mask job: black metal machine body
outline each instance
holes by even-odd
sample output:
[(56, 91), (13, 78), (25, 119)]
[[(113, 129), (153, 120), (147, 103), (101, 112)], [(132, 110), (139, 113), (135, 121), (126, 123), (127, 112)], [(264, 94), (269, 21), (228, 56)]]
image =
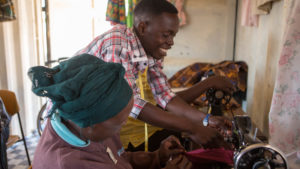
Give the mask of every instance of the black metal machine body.
[[(263, 142), (256, 137), (257, 133), (257, 127), (253, 133), (251, 133), (252, 129), (252, 122), (250, 117), (246, 115), (241, 115), (235, 116), (232, 112), (233, 121), (232, 119), (233, 127), (233, 134), (226, 140), (233, 145), (235, 153), (234, 154), (234, 169), (288, 169), (287, 161), (282, 152), (276, 148), (268, 144)], [(222, 91), (213, 89), (209, 89), (206, 93), (206, 97), (208, 101), (211, 111), (207, 111), (213, 115), (223, 115), (220, 113), (221, 109), (214, 109), (218, 111), (214, 112), (213, 107), (224, 106), (230, 102), (231, 95)]]
[(228, 104), (231, 98), (231, 95), (220, 90), (216, 90), (212, 88), (211, 88), (206, 91), (206, 99), (208, 102), (208, 104), (211, 109), (211, 114), (214, 115), (221, 116), (224, 114), (222, 113), (224, 106), (226, 106)]
[(283, 153), (278, 149), (266, 143), (264, 143), (257, 138), (256, 139), (257, 128), (254, 133), (255, 134), (250, 134), (251, 129), (252, 127), (252, 123), (250, 117), (245, 115), (240, 116), (234, 116), (233, 122), (234, 126), (233, 125), (234, 129), (233, 140), (230, 140), (235, 143), (234, 167), (234, 169), (288, 169), (287, 161)]

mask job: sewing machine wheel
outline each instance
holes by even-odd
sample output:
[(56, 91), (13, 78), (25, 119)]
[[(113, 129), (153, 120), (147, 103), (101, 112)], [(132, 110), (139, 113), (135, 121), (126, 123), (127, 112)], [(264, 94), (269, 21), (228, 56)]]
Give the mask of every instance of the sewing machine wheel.
[(222, 105), (220, 104), (224, 105), (228, 104), (231, 98), (231, 94), (227, 93), (223, 91), (214, 89), (215, 88), (211, 88), (206, 91), (206, 99), (208, 100), (209, 104), (216, 105)]
[(257, 143), (259, 144), (254, 144), (247, 147), (242, 150), (236, 154), (234, 160), (235, 162), (234, 169), (287, 169), (287, 161), (283, 155), (284, 154), (275, 148), (267, 144), (261, 143)]

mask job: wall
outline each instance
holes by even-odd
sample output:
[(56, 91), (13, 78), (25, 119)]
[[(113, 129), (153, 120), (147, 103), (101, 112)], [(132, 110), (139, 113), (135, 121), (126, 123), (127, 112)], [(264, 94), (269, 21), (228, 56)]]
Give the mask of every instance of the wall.
[(235, 6), (235, 0), (185, 0), (185, 9), (187, 16), (187, 25), (180, 28), (175, 38), (175, 44), (169, 52), (168, 50), (168, 55), (165, 59), (165, 66), (164, 70), (168, 77), (172, 75), (180, 69), (195, 62), (219, 62), (223, 60), (231, 60), (233, 51), (233, 32), (234, 28)]
[[(265, 135), (268, 135), (268, 114), (270, 107), (273, 92), (278, 60), (280, 55), (285, 22), (285, 6), (287, 2), (282, 0), (273, 4), (273, 7), (269, 15), (262, 15), (259, 19), (259, 27), (246, 27), (240, 26), (241, 14), (241, 10), (239, 10), (238, 17), (239, 25), (238, 23), (237, 33), (236, 60), (242, 60), (246, 62), (249, 68), (248, 75), (248, 80), (247, 103), (246, 112), (251, 116), (253, 121)], [(239, 0), (239, 9), (241, 9), (242, 0)]]

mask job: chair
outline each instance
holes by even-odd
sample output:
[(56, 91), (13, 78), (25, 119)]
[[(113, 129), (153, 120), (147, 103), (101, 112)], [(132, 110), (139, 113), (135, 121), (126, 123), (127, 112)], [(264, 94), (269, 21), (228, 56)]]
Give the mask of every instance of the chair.
[[(19, 108), (17, 100), (15, 95), (13, 92), (6, 90), (0, 90), (0, 96), (2, 99), (4, 103), (6, 109), (9, 115), (12, 116), (16, 114), (17, 114), (19, 124), (22, 137), (21, 140), (23, 141), (26, 153), (29, 166), (31, 165), (31, 163), (27, 147), (26, 141), (24, 135), (23, 129), (22, 127), (21, 120), (19, 112)], [(7, 143), (7, 147), (9, 147), (18, 141), (19, 141), (18, 136), (10, 136)]]

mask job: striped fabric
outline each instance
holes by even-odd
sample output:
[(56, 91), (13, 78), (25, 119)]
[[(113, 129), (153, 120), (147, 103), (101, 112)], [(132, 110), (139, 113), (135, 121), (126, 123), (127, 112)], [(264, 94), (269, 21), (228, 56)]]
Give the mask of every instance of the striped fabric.
[(121, 63), (124, 67), (126, 71), (125, 76), (126, 79), (133, 90), (134, 96), (134, 106), (130, 115), (132, 117), (137, 118), (141, 110), (144, 106), (146, 102), (145, 100), (141, 99), (140, 90), (136, 83), (138, 76), (138, 71), (144, 72), (148, 65), (148, 82), (151, 88), (153, 94), (158, 105), (159, 105), (163, 108), (165, 108), (167, 104), (176, 94), (172, 93), (166, 77), (162, 70), (162, 60), (155, 60), (151, 57), (147, 57), (147, 56), (138, 38), (132, 30), (128, 28), (124, 25), (115, 25), (112, 29), (105, 33), (97, 37), (86, 47), (78, 52), (77, 54), (87, 53), (93, 55), (97, 56), (105, 61), (110, 62)]

